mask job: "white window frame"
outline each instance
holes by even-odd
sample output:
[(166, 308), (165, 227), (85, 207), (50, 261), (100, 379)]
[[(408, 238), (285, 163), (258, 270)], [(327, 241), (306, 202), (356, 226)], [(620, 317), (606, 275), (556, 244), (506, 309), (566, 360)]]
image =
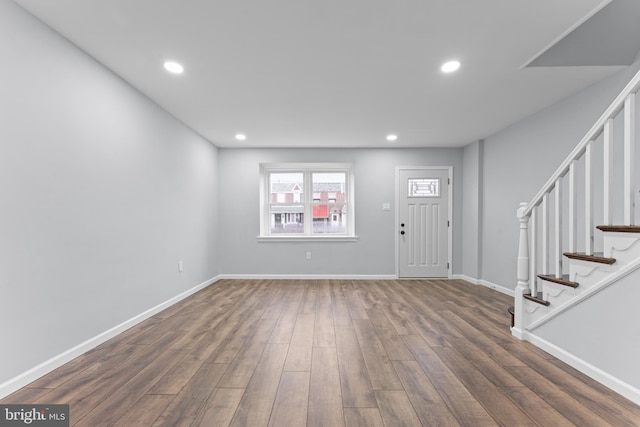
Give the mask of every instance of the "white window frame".
[[(261, 163), (260, 168), (260, 234), (257, 241), (358, 241), (355, 232), (355, 200), (354, 177), (352, 164), (346, 163)], [(304, 174), (304, 187), (303, 192), (305, 196), (304, 206), (305, 228), (304, 233), (288, 234), (271, 234), (270, 215), (269, 211), (271, 192), (269, 185), (269, 174), (278, 172), (289, 173), (297, 172)], [(336, 173), (341, 172), (346, 173), (347, 215), (347, 228), (345, 233), (313, 234), (312, 214), (313, 200), (312, 182), (311, 178), (313, 173)]]

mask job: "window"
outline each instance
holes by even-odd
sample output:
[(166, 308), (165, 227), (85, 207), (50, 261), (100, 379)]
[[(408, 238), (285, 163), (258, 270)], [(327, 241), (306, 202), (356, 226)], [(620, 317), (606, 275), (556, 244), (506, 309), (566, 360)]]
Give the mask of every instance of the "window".
[(260, 231), (260, 238), (278, 240), (291, 239), (355, 240), (353, 178), (351, 164), (332, 164), (284, 163), (282, 164), (261, 164), (260, 169), (261, 224)]
[(437, 178), (432, 179), (418, 178), (410, 178), (408, 181), (408, 188), (407, 197), (411, 198), (420, 197), (440, 197), (440, 180)]

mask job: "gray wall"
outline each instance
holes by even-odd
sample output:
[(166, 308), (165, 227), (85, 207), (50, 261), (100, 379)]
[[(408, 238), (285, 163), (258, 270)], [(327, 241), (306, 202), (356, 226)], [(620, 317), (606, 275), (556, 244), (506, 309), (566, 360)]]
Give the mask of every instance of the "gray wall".
[(637, 365), (640, 358), (640, 324), (638, 314), (637, 302), (640, 298), (640, 271), (639, 269), (542, 326), (533, 333), (580, 359), (610, 374), (635, 388), (640, 389), (640, 370)]
[(483, 163), (484, 141), (478, 141), (463, 148), (463, 202), (462, 217), (463, 221), (462, 238), (462, 270), (467, 279), (482, 279), (482, 228), (483, 220), (482, 216), (483, 174)]
[(640, 61), (633, 65), (557, 104), (525, 119), (485, 139), (484, 145), (482, 219), (481, 233), (482, 237), (482, 279), (509, 289), (514, 289), (516, 285), (516, 266), (519, 228), (516, 213), (519, 203), (530, 201), (578, 143), (633, 76), (640, 66)]
[[(2, 1), (0, 5), (0, 162), (0, 333), (3, 345), (0, 354), (0, 384), (110, 328), (217, 275), (216, 231), (217, 217), (217, 149), (156, 106), (109, 71), (37, 21), (12, 2)], [(184, 261), (184, 273), (177, 272), (177, 260)]]
[[(462, 149), (219, 149), (220, 200), (226, 201), (220, 205), (220, 264), (222, 273), (233, 275), (264, 274), (289, 275), (395, 275), (395, 235), (397, 228), (395, 221), (395, 172), (397, 166), (453, 166), (454, 174), (453, 203), (454, 207), (453, 272), (458, 274), (461, 270), (462, 249)], [(258, 242), (256, 238), (259, 234), (259, 164), (270, 162), (346, 162), (354, 164), (356, 233), (359, 237), (358, 242), (324, 242), (312, 243)], [(386, 202), (391, 203), (392, 211), (383, 211), (381, 205)], [(312, 251), (312, 260), (305, 260), (306, 251)]]

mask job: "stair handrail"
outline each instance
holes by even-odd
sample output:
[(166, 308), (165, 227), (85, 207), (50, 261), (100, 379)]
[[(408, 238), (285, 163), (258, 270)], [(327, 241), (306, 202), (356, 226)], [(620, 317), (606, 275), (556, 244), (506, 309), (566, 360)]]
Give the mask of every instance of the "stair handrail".
[(632, 93), (634, 93), (640, 89), (640, 69), (625, 87), (609, 106), (580, 142), (563, 162), (540, 190), (527, 205), (525, 209), (518, 214), (524, 217), (529, 217), (533, 209), (540, 204), (544, 195), (553, 189), (558, 179), (567, 173), (572, 162), (577, 159), (583, 154), (588, 143), (598, 138), (602, 132), (606, 121), (615, 116), (623, 109), (626, 98)]

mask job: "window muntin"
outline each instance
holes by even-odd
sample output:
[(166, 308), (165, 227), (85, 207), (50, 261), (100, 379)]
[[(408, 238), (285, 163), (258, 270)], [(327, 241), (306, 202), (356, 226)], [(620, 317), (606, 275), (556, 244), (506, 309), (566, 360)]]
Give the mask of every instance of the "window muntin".
[(261, 237), (354, 237), (353, 208), (353, 178), (350, 164), (261, 164)]

